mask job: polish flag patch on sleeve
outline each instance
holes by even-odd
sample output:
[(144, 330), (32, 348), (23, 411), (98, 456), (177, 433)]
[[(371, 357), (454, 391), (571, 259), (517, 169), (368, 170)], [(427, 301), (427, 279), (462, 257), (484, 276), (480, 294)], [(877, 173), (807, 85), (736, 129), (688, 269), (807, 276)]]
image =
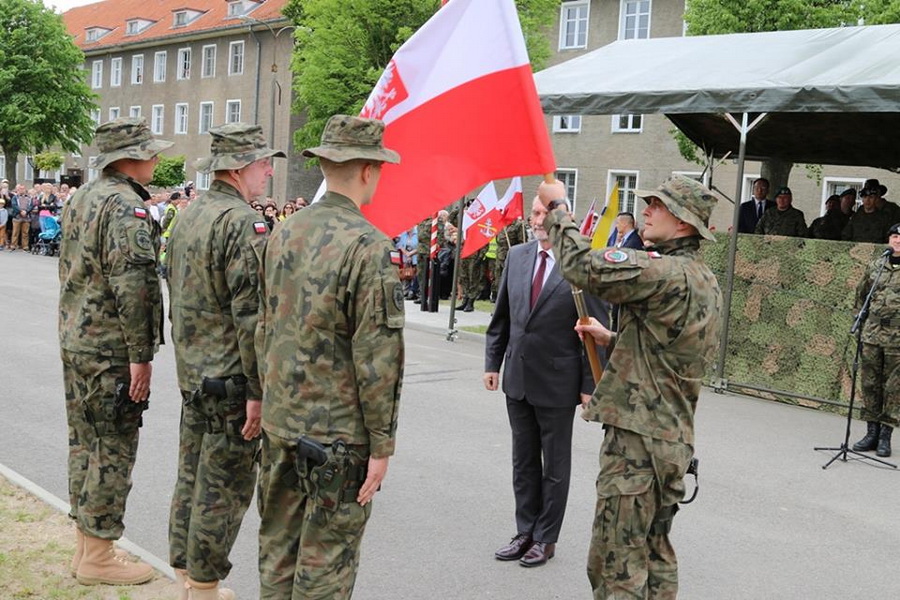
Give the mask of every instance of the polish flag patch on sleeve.
[(265, 234), (268, 230), (266, 223), (262, 222), (254, 222), (253, 226), (255, 233), (260, 234)]
[(389, 252), (391, 264), (398, 266), (402, 266), (401, 254), (399, 250), (393, 250)]
[(134, 207), (134, 216), (141, 219), (146, 219), (148, 212), (145, 208), (141, 207)]

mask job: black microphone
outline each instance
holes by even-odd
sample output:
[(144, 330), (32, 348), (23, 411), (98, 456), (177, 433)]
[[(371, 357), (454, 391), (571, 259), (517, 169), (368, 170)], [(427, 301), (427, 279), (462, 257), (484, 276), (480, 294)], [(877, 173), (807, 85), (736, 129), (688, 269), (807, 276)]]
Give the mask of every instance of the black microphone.
[(881, 257), (887, 257), (893, 254), (893, 250), (892, 248), (888, 248), (882, 253)]

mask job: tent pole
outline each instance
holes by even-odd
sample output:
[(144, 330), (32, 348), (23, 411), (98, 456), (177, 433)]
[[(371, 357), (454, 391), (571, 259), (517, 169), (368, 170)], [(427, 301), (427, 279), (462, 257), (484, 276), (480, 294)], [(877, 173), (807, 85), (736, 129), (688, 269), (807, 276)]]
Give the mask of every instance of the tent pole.
[(725, 287), (722, 330), (719, 355), (716, 372), (716, 378), (712, 385), (716, 391), (721, 392), (727, 389), (727, 382), (724, 377), (725, 362), (727, 352), (732, 293), (734, 285), (734, 277), (739, 220), (742, 195), (745, 161), (746, 142), (749, 129), (748, 124), (748, 113), (744, 111), (739, 129), (740, 135), (740, 140), (735, 198), (733, 205), (733, 220), (731, 234), (729, 238), (729, 249), (727, 273), (727, 282)]

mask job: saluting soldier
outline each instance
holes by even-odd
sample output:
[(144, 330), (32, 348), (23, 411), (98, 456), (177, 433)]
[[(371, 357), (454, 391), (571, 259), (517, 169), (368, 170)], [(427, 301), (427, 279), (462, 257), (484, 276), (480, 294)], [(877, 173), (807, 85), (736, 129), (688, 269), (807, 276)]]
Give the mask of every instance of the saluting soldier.
[(269, 239), (264, 262), (264, 289), (258, 331), (263, 392), (263, 444), (259, 486), (261, 599), (339, 600), (349, 598), (355, 583), (361, 538), (371, 510), (371, 502), (387, 471), (389, 458), (393, 453), (404, 358), (404, 298), (398, 272), (399, 256), (390, 239), (371, 225), (359, 210), (373, 198), (384, 162), (399, 163), (399, 154), (383, 147), (383, 121), (335, 114), (326, 124), (320, 145), (302, 152), (305, 156), (318, 157), (328, 190), (321, 200), (282, 223)]
[(228, 558), (254, 491), (262, 396), (254, 341), (259, 301), (259, 273), (269, 229), (248, 203), (265, 195), (267, 181), (272, 175), (272, 157), (285, 158), (285, 153), (269, 148), (259, 126), (234, 122), (211, 129), (211, 156), (198, 161), (197, 171), (214, 174), (209, 191), (180, 212), (168, 245), (168, 284), (171, 302), (170, 312), (178, 381), (182, 399), (178, 477), (172, 500), (169, 527), (170, 560), (185, 600), (229, 600), (235, 597), (231, 590), (217, 587), (232, 569)]
[(100, 152), (90, 166), (103, 170), (98, 178), (82, 187), (65, 205), (61, 218), (59, 331), (64, 377), (69, 440), (68, 477), (70, 516), (75, 520), (77, 545), (71, 568), (81, 584), (131, 585), (147, 582), (154, 576), (148, 564), (131, 562), (113, 548), (113, 541), (122, 538), (125, 506), (132, 484), (131, 475), (137, 451), (142, 414), (150, 393), (151, 363), (161, 341), (162, 301), (156, 269), (160, 230), (143, 203), (151, 197), (144, 187), (152, 180), (158, 153), (172, 146), (171, 142), (154, 139), (144, 119), (122, 118), (98, 126), (94, 141)]
[(716, 277), (699, 257), (700, 238), (715, 240), (707, 225), (717, 197), (695, 180), (675, 175), (653, 191), (634, 190), (645, 202), (643, 239), (652, 245), (646, 250), (616, 248), (592, 250), (567, 211), (555, 209), (563, 200), (566, 188), (559, 182), (541, 184), (538, 197), (552, 210), (545, 220), (563, 276), (575, 286), (620, 306), (619, 333), (614, 334), (596, 322), (575, 328), (604, 344), (617, 339), (606, 370), (581, 416), (604, 424), (606, 431), (600, 454), (600, 471), (597, 481), (598, 499), (588, 560), (588, 573), (596, 600), (628, 598), (676, 599), (678, 584), (676, 555), (667, 536), (684, 491), (683, 480), (693, 456), (695, 408), (704, 374), (713, 360), (718, 343), (722, 297)]

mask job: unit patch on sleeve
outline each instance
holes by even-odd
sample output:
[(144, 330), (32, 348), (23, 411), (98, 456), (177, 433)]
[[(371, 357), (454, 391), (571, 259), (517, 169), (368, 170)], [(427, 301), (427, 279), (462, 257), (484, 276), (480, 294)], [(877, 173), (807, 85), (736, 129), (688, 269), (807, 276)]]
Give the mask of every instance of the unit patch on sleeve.
[(142, 207), (134, 207), (134, 216), (138, 218), (145, 219), (146, 219), (148, 213), (146, 209)]
[(263, 234), (267, 232), (268, 228), (265, 222), (254, 222), (253, 227), (256, 234)]
[(396, 266), (401, 266), (402, 264), (401, 254), (399, 250), (390, 250), (389, 252), (391, 265), (392, 264)]
[(627, 253), (619, 249), (609, 249), (603, 255), (606, 262), (615, 264), (620, 263), (627, 261), (629, 257)]

